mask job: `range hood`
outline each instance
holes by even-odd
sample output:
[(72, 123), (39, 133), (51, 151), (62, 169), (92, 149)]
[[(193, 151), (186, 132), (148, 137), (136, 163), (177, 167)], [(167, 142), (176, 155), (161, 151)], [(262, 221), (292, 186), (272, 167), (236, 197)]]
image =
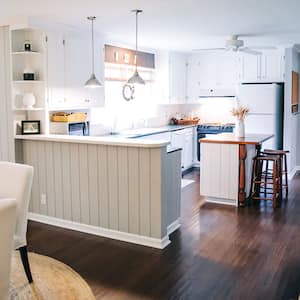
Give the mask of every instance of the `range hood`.
[(214, 88), (210, 89), (201, 89), (200, 88), (198, 97), (199, 99), (204, 98), (232, 98), (236, 97), (236, 92), (234, 88), (230, 89), (231, 88)]

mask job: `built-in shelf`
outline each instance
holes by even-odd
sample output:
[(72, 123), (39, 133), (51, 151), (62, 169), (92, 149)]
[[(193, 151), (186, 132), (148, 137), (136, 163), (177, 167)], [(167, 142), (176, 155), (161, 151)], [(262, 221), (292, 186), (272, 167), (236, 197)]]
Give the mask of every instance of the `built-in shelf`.
[(13, 54), (11, 55), (40, 55), (41, 53), (42, 52), (32, 51), (16, 51), (11, 53)]
[(16, 84), (36, 84), (34, 83), (39, 84), (44, 83), (44, 81), (40, 80), (14, 80), (13, 83)]
[[(11, 54), (12, 91), (12, 105), (11, 105), (14, 115), (15, 133), (20, 131), (19, 125), (21, 117), (24, 120), (33, 118), (41, 121), (41, 132), (43, 133), (48, 132), (48, 121), (46, 117), (47, 105), (47, 90), (46, 73), (47, 67), (45, 57), (46, 52), (45, 33), (36, 29), (28, 28), (11, 29)], [(26, 93), (32, 93), (35, 97), (37, 101), (34, 107), (30, 108), (24, 106), (22, 98)], [(35, 80), (24, 80), (23, 73), (25, 69), (30, 69), (34, 70), (35, 76)], [(24, 44), (26, 40), (30, 41), (31, 47), (31, 51), (25, 51)]]
[(14, 107), (13, 110), (16, 111), (42, 111), (46, 109), (44, 108), (39, 107), (27, 108), (18, 108)]

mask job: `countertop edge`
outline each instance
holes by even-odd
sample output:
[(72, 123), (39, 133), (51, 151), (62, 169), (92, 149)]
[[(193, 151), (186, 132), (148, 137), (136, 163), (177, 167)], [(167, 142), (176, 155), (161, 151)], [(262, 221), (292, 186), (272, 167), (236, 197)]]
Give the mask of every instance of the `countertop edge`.
[[(229, 144), (250, 145), (256, 145), (261, 144), (266, 141), (270, 139), (275, 136), (272, 134), (250, 134), (244, 138), (242, 138), (239, 140), (233, 136), (234, 137), (229, 137), (228, 134), (219, 134), (215, 136), (210, 138), (203, 138), (199, 140), (202, 143), (208, 143), (225, 144)], [(223, 139), (221, 138), (224, 137)]]
[(89, 137), (85, 136), (81, 137), (77, 136), (50, 135), (49, 135), (16, 135), (15, 138), (17, 140), (25, 140), (40, 141), (63, 142), (71, 143), (90, 144), (106, 145), (117, 146), (131, 147), (150, 148), (159, 148), (164, 147), (170, 144), (170, 142), (166, 140), (155, 141), (151, 140), (140, 140), (136, 139), (120, 138), (119, 140), (100, 137)]

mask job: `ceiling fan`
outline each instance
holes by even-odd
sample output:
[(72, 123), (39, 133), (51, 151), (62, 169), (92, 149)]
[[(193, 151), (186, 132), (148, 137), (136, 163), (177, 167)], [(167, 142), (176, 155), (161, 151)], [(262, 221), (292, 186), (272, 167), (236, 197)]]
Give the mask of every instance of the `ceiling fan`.
[(196, 52), (205, 51), (223, 51), (242, 52), (247, 53), (253, 55), (261, 55), (262, 53), (258, 51), (254, 50), (244, 46), (244, 41), (240, 39), (238, 35), (233, 35), (229, 38), (231, 39), (226, 40), (225, 45), (224, 47), (220, 48), (208, 48), (198, 49), (194, 49), (192, 50)]

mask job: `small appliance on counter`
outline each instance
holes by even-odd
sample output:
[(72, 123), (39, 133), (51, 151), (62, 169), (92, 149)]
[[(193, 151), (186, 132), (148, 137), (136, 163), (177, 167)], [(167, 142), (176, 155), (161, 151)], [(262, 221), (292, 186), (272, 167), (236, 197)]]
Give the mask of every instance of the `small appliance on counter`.
[(76, 135), (77, 136), (88, 136), (89, 134), (89, 123), (87, 120), (87, 114), (82, 112), (71, 113), (61, 112), (57, 112), (52, 114), (51, 118), (50, 127), (50, 134)]

